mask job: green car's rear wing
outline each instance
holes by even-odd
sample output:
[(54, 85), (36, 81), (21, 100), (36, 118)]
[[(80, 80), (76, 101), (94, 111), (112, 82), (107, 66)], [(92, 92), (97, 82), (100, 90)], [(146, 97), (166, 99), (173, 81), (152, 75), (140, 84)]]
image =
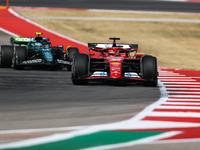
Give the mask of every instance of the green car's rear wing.
[(34, 41), (34, 38), (24, 37), (11, 37), (10, 39), (10, 43), (13, 44), (22, 44), (26, 45), (31, 42)]
[[(27, 44), (31, 42), (36, 42), (38, 41), (34, 38), (24, 37), (12, 37), (10, 38), (10, 42), (13, 46), (13, 44), (17, 44), (21, 45), (21, 44), (25, 45), (29, 45)], [(49, 38), (42, 38), (41, 36), (41, 41), (39, 42), (43, 42), (50, 43)]]

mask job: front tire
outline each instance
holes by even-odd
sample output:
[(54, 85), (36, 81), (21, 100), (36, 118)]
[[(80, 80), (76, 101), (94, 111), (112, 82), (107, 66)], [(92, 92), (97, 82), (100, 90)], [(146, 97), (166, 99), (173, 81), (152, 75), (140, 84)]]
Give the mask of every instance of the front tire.
[(83, 85), (87, 84), (88, 81), (83, 79), (81, 79), (81, 77), (89, 75), (88, 74), (88, 55), (84, 54), (76, 54), (75, 53), (74, 58), (72, 65), (73, 69), (71, 79), (73, 84), (76, 85)]
[(146, 86), (153, 86), (153, 87), (157, 86), (157, 61), (156, 57), (150, 56), (151, 55), (146, 55), (142, 57), (142, 64), (141, 69), (143, 70), (141, 70), (143, 77), (144, 78), (148, 80), (148, 81), (143, 82), (143, 85)]
[(21, 62), (26, 60), (27, 56), (27, 48), (23, 46), (16, 46), (15, 49), (13, 57), (13, 68), (16, 70), (22, 70), (26, 67), (25, 66), (20, 64)]
[(0, 67), (3, 68), (7, 68), (11, 67), (12, 63), (12, 60), (14, 48), (13, 46), (6, 45), (2, 45), (0, 49)]
[[(70, 47), (72, 48), (68, 48), (67, 56), (67, 60), (70, 62), (74, 61), (73, 60), (73, 58), (75, 54), (79, 54), (79, 49), (75, 47)], [(70, 71), (71, 71), (71, 65), (67, 65), (67, 70)]]

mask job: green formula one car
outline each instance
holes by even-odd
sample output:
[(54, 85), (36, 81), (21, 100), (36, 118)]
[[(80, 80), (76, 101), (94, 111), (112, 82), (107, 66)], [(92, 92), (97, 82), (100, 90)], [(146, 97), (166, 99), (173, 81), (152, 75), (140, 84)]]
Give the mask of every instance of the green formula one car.
[(71, 62), (68, 60), (66, 60), (66, 56), (62, 45), (59, 45), (55, 47), (52, 46), (51, 43), (48, 38), (41, 37), (42, 33), (38, 32), (34, 34), (38, 35), (37, 36), (33, 38), (29, 37), (15, 37), (10, 39), (11, 41), (11, 45), (2, 45), (0, 48), (0, 66), (3, 68), (12, 67), (15, 69), (23, 69), (26, 67), (36, 67), (52, 69), (61, 69), (66, 66), (71, 66)]

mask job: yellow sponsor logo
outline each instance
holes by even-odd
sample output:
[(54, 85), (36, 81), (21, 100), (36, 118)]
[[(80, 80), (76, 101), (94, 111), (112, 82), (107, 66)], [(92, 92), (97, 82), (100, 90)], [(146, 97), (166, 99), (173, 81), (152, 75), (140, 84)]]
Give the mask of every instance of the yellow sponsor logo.
[(38, 32), (34, 33), (37, 35), (42, 35), (44, 33)]
[(121, 63), (115, 62), (111, 63), (114, 65), (119, 65)]

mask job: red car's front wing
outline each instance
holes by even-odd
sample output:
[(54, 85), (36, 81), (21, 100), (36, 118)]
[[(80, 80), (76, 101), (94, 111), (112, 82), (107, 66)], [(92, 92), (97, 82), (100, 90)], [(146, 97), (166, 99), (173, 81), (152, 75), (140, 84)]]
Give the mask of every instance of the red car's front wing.
[(106, 77), (104, 76), (100, 77), (102, 76), (98, 76), (94, 77), (85, 77), (81, 79), (92, 80), (105, 80), (120, 81), (125, 80), (140, 81), (147, 81), (149, 80), (141, 78), (127, 77), (123, 77), (115, 78), (107, 76)]

